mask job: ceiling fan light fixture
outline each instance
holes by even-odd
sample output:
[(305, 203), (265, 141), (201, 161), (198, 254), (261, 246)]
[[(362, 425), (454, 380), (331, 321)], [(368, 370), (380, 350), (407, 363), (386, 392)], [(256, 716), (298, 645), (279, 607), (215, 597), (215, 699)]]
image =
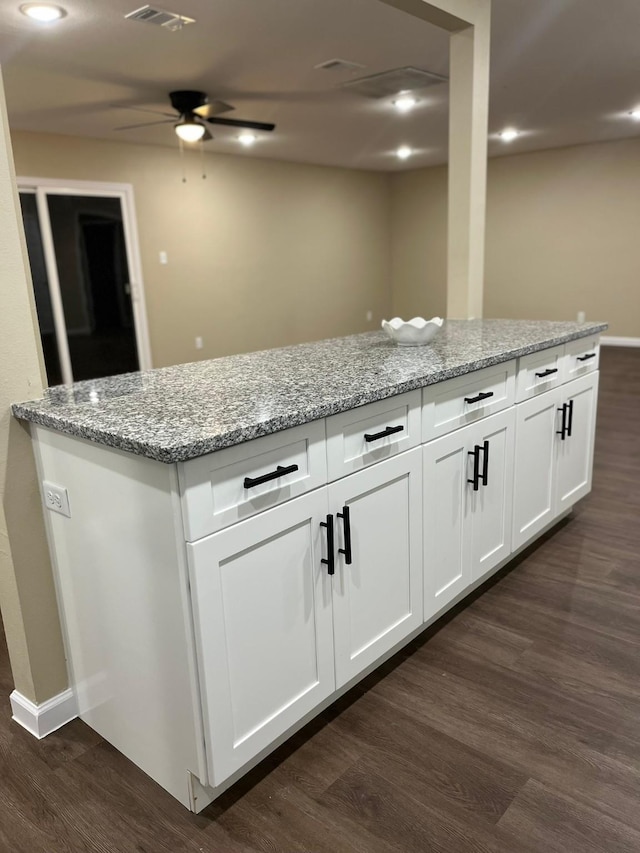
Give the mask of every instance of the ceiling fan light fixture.
[(248, 132), (242, 132), (238, 137), (238, 142), (245, 147), (250, 147), (256, 142), (258, 137), (254, 133)]
[(205, 127), (198, 121), (191, 117), (187, 116), (182, 118), (175, 126), (175, 132), (184, 142), (198, 142), (205, 134)]
[(20, 6), (20, 12), (33, 20), (43, 23), (50, 23), (59, 20), (67, 15), (66, 10), (60, 6), (44, 3), (28, 3)]
[(415, 96), (408, 92), (401, 92), (392, 102), (397, 111), (401, 113), (406, 113), (411, 111), (417, 104), (418, 100)]

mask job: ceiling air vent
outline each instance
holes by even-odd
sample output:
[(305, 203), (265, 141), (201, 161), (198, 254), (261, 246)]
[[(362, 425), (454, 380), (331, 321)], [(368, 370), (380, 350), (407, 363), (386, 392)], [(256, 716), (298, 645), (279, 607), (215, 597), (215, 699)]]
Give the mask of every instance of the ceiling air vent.
[(171, 31), (176, 31), (189, 24), (195, 23), (195, 19), (191, 18), (175, 13), (146, 5), (124, 16), (127, 19), (136, 20), (160, 26)]
[(359, 78), (342, 84), (342, 88), (365, 97), (378, 99), (391, 97), (401, 92), (415, 92), (440, 83), (446, 82), (448, 77), (413, 67), (404, 67)]
[(354, 62), (336, 58), (324, 62), (314, 66), (315, 70), (346, 71), (353, 72), (364, 68), (367, 66)]

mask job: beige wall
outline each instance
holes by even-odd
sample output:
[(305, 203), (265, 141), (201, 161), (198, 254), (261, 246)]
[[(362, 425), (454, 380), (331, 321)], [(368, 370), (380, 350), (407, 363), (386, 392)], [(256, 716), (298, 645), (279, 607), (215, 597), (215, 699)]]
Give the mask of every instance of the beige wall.
[(40, 501), (40, 496), (28, 431), (11, 417), (10, 404), (18, 400), (40, 396), (42, 389), (42, 371), (38, 337), (35, 330), (34, 308), (23, 236), (20, 226), (1, 75), (0, 78), (0, 435), (0, 602), (16, 689), (31, 701), (42, 701), (67, 688), (67, 677)]
[[(20, 132), (13, 133), (13, 141), (18, 175), (129, 183), (134, 186), (154, 367), (357, 332), (377, 327), (390, 308), (389, 179), (385, 174), (268, 161), (250, 157), (209, 154), (205, 157), (207, 179), (202, 180), (199, 154), (190, 151), (186, 156), (187, 182), (183, 183), (178, 149)], [(170, 264), (161, 266), (157, 254), (164, 249)], [(204, 338), (204, 349), (195, 350), (194, 337)], [(367, 310), (374, 312), (371, 323), (365, 320)]]
[(640, 139), (565, 148), (490, 160), (487, 206), (487, 246), (485, 300), (485, 316), (575, 319), (578, 310), (585, 310), (587, 319), (610, 321), (609, 335), (640, 337)]
[(392, 292), (392, 314), (407, 319), (417, 316), (446, 316), (447, 300), (447, 168), (430, 168), (422, 170), (414, 170), (394, 175), (391, 181), (391, 224)]
[[(575, 319), (579, 310), (585, 311), (587, 319), (610, 321), (609, 335), (640, 337), (640, 139), (562, 148), (489, 160), (488, 179), (484, 317)], [(393, 218), (393, 311), (402, 315), (442, 313), (446, 257), (446, 167), (408, 172), (392, 179)]]

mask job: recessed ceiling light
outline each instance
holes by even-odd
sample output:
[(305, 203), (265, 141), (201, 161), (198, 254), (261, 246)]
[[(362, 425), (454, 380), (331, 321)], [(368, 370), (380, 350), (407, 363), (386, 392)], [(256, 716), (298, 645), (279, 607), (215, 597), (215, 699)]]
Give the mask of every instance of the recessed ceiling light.
[(506, 129), (499, 134), (499, 135), (503, 142), (510, 142), (514, 140), (519, 136), (519, 132), (514, 129)]
[(629, 111), (629, 115), (632, 119), (640, 121), (640, 108)]
[(248, 147), (252, 146), (257, 140), (257, 136), (255, 134), (248, 132), (244, 132), (239, 135), (238, 140), (243, 146)]
[(411, 148), (407, 146), (402, 146), (397, 149), (396, 154), (397, 158), (404, 160), (410, 157), (413, 152)]
[(408, 112), (416, 106), (418, 102), (417, 98), (409, 93), (402, 93), (392, 101), (394, 106), (399, 112), (404, 113)]
[(20, 6), (20, 10), (23, 14), (32, 19), (42, 23), (49, 23), (65, 17), (67, 13), (65, 9), (56, 5), (48, 4), (28, 3)]

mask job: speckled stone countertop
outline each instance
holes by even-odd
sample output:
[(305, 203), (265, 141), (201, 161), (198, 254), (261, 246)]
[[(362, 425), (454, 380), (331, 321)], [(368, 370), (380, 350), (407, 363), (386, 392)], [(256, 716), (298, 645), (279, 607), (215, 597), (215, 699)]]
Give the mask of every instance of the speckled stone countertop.
[(15, 404), (12, 409), (14, 416), (52, 429), (167, 463), (186, 460), (232, 445), (434, 383), (607, 329), (604, 323), (492, 320), (448, 321), (432, 344), (421, 347), (397, 347), (381, 331), (88, 381), (48, 389), (41, 400)]

